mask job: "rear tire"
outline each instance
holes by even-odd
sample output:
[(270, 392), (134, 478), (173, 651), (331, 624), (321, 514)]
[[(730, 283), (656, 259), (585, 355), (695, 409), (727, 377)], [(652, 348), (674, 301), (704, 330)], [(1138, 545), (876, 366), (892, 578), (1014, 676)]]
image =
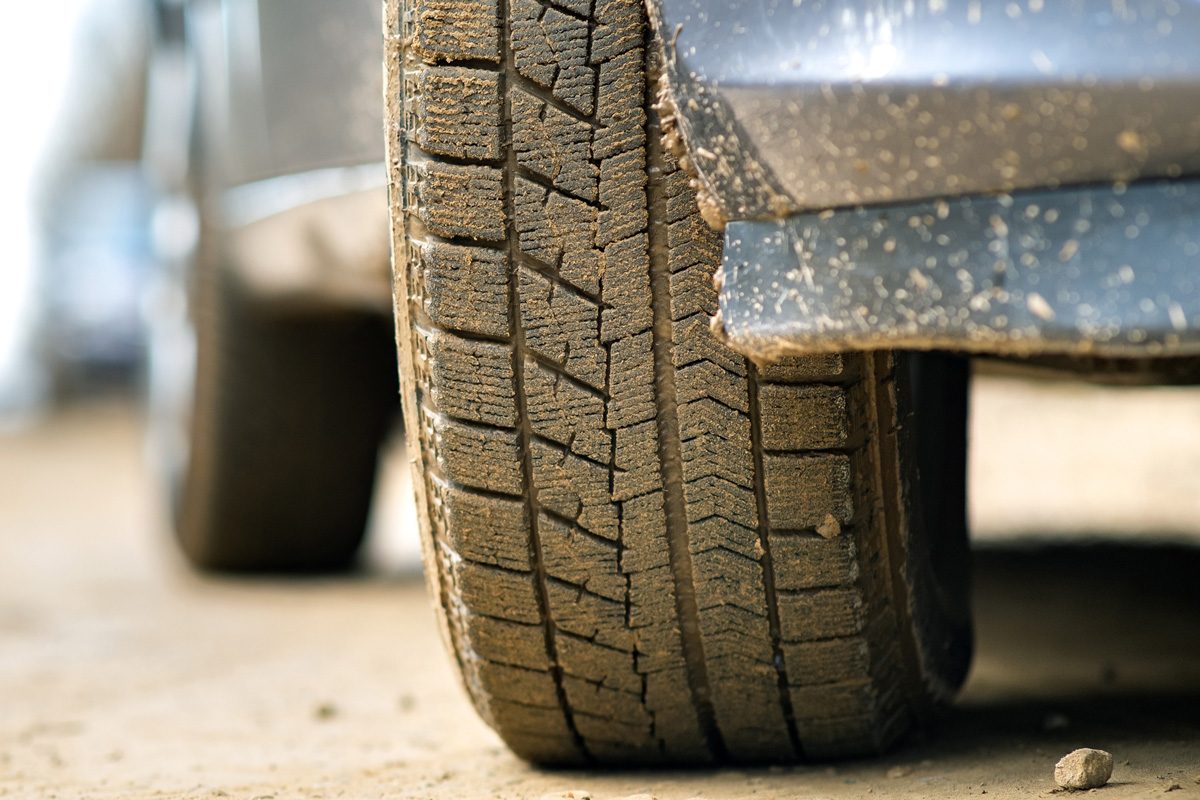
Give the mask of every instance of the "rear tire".
[(963, 490), (966, 376), (960, 362), (890, 353), (792, 358), (761, 368), (725, 348), (710, 327), (722, 238), (702, 223), (687, 177), (663, 148), (648, 86), (656, 65), (640, 0), (556, 0), (389, 0), (393, 188), (400, 366), (428, 569), (464, 681), (479, 712), (521, 757), (544, 763), (648, 763), (791, 760), (878, 752), (960, 685), (969, 655)]
[(229, 571), (327, 571), (350, 566), (363, 536), (372, 498), (379, 448), (396, 413), (395, 359), (389, 320), (380, 314), (325, 309), (300, 311), (277, 308), (253, 297), (231, 272), (217, 268), (200, 271), (193, 311), (197, 334), (196, 380), (185, 469), (178, 479), (174, 506), (177, 537), (186, 556), (199, 568)]

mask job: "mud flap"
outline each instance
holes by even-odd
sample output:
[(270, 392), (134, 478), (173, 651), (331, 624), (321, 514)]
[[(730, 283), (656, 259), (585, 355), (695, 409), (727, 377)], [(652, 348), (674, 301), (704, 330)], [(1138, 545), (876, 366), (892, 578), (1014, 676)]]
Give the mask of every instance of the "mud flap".
[(784, 354), (896, 348), (931, 349), (1017, 355), (1050, 353), (1107, 356), (1190, 355), (1200, 353), (1200, 181), (1179, 180), (1023, 192), (801, 214), (779, 221), (734, 221), (726, 229), (720, 312), (724, 332), (733, 348), (759, 361)]

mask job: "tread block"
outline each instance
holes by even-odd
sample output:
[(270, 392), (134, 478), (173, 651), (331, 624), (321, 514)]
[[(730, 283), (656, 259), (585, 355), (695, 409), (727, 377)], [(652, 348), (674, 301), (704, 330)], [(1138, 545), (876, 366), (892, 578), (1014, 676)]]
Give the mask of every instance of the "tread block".
[(600, 253), (593, 248), (596, 229), (596, 210), (583, 201), (557, 193), (524, 178), (518, 178), (515, 183), (514, 210), (519, 246), (523, 253), (557, 270), (562, 279), (595, 296), (600, 293)]
[(598, 216), (597, 244), (602, 247), (638, 234), (646, 230), (648, 219), (645, 189), (645, 154), (640, 150), (632, 150), (604, 158), (600, 165), (599, 199), (602, 209)]
[(773, 529), (815, 530), (818, 526), (827, 525), (827, 518), (831, 516), (840, 525), (845, 526), (852, 517), (851, 474), (849, 457), (841, 455), (780, 455), (768, 454), (763, 458), (768, 502), (768, 518)]
[(573, 383), (559, 374), (543, 367), (533, 360), (526, 357), (524, 368), (524, 383), (529, 421), (534, 433), (563, 445), (573, 452), (602, 463), (610, 462), (613, 446), (611, 433), (603, 427), (605, 405), (602, 397)]
[(795, 686), (822, 684), (851, 680), (868, 673), (870, 667), (869, 650), (866, 640), (860, 637), (835, 639), (781, 645), (787, 667), (789, 680)]
[(559, 521), (543, 515), (539, 520), (539, 535), (545, 572), (549, 577), (584, 587), (588, 590), (608, 599), (624, 602), (626, 590), (626, 581), (619, 568), (618, 548), (614, 542), (601, 541)]
[(720, 626), (713, 629), (713, 635), (719, 633), (741, 637), (750, 637), (767, 630), (767, 614), (764, 590), (762, 565), (756, 560), (722, 548), (711, 548), (694, 554), (692, 561), (697, 589), (697, 599), (701, 612), (701, 626), (706, 635), (706, 653), (709, 632), (708, 625), (718, 619), (717, 613), (710, 613), (719, 610), (723, 616)]
[(422, 334), (424, 348), (428, 354), (429, 395), (440, 413), (469, 421), (500, 426), (513, 426), (517, 422), (511, 351), (509, 345), (465, 339), (439, 330)]
[(547, 670), (550, 665), (546, 650), (546, 643), (543, 626), (519, 623), (473, 613), (464, 605), (458, 603), (456, 608), (446, 610), (453, 615), (468, 640), (473, 657), (484, 661), (543, 671)]
[(406, 22), (405, 39), (424, 61), (433, 62), (474, 59), (498, 63), (500, 59), (500, 33), (497, 0), (409, 0), (411, 4), (411, 19)]
[(620, 536), (617, 509), (610, 501), (609, 470), (604, 467), (542, 442), (534, 442), (531, 448), (533, 479), (539, 503), (545, 509), (574, 522), (592, 534), (616, 541)]
[(555, 188), (594, 203), (598, 195), (599, 168), (592, 162), (591, 144), (593, 127), (586, 122), (577, 119), (523, 91), (517, 90), (511, 94), (512, 114), (512, 144), (518, 164), (549, 180)]
[(853, 536), (843, 534), (831, 539), (813, 535), (795, 534), (773, 534), (770, 539), (776, 586), (782, 590), (798, 590), (835, 587), (851, 585), (858, 577), (857, 550)]
[(637, 0), (596, 0), (594, 12), (597, 23), (593, 35), (591, 58), (593, 64), (606, 62), (621, 54), (641, 49), (644, 37), (640, 12), (636, 6)]
[(525, 502), (521, 500), (493, 497), (439, 484), (437, 488), (437, 499), (445, 521), (445, 536), (450, 547), (461, 558), (514, 570), (527, 570), (531, 568), (529, 553), (529, 528)]
[(719, 294), (713, 282), (712, 272), (703, 265), (696, 265), (691, 267), (674, 272), (670, 277), (672, 319), (681, 320), (696, 314), (703, 314), (707, 320), (717, 313)]
[(791, 687), (790, 692), (795, 708), (806, 717), (820, 719), (848, 717), (871, 714), (876, 705), (876, 698), (872, 690), (868, 678), (859, 678), (853, 680), (821, 685)]
[(659, 490), (662, 485), (659, 461), (659, 441), (656, 421), (652, 420), (616, 430), (616, 446), (612, 496), (614, 500), (625, 500)]
[(648, 748), (653, 744), (650, 735), (650, 723), (627, 722), (619, 718), (603, 717), (581, 712), (575, 717), (576, 728), (589, 743), (594, 741), (601, 745), (606, 744), (623, 750)]
[(854, 636), (864, 629), (864, 609), (860, 593), (855, 589), (823, 589), (794, 594), (780, 593), (778, 599), (781, 635), (785, 641), (796, 642)]
[(711, 228), (698, 215), (691, 215), (670, 223), (668, 227), (668, 239), (672, 252), (672, 272), (674, 273), (697, 264), (708, 265), (720, 264), (723, 240), (720, 235)]
[[(753, 520), (747, 520), (752, 525), (744, 525), (720, 516), (713, 516), (689, 524), (690, 550), (695, 553), (702, 553), (719, 548), (725, 549), (757, 564), (761, 551), (759, 533), (753, 525)], [(755, 572), (756, 579), (761, 582), (761, 572)]]
[(586, 17), (591, 13), (590, 8), (591, 0), (543, 0), (549, 5), (553, 5), (572, 12), (579, 16)]
[(602, 298), (607, 307), (602, 311), (601, 340), (607, 344), (649, 331), (653, 323), (652, 307), (643, 300), (651, 294), (646, 235), (639, 234), (610, 244), (604, 248), (601, 261), (603, 277)]
[[(638, 574), (670, 566), (665, 546), (666, 534), (663, 518), (664, 510), (664, 498), (661, 490), (656, 492), (621, 502), (623, 551), (622, 558), (622, 570), (636, 579)], [(635, 603), (640, 595), (634, 594)]]
[(850, 431), (845, 390), (839, 387), (815, 385), (805, 386), (791, 386), (776, 384), (768, 384), (760, 387), (759, 398), (763, 447), (778, 450), (830, 449), (845, 447), (849, 441)]
[(676, 370), (676, 394), (678, 403), (682, 405), (701, 398), (712, 398), (732, 408), (748, 414), (748, 394), (744, 379), (715, 363), (707, 361), (701, 361)]
[(609, 385), (610, 399), (607, 411), (606, 426), (611, 429), (621, 429), (638, 423), (654, 420), (657, 415), (657, 400), (653, 354), (653, 341), (651, 332), (647, 332), (613, 342), (608, 353), (611, 361)]
[(571, 734), (560, 707), (551, 709), (505, 699), (492, 699), (489, 704), (489, 709), (495, 719), (498, 731), (507, 736), (527, 734), (539, 737), (548, 737), (561, 738), (566, 742), (571, 742)]
[[(668, 153), (663, 158), (669, 165), (669, 172), (665, 177), (663, 184), (664, 193), (667, 197), (666, 212), (666, 222), (673, 223), (688, 218), (696, 213), (696, 194), (691, 185), (691, 180), (687, 173), (678, 168), (678, 163), (674, 156)], [(697, 262), (677, 263), (673, 271)], [(711, 271), (715, 271), (716, 262), (703, 265)]]
[(593, 86), (595, 82), (594, 68), (587, 63), (590, 34), (588, 21), (567, 14), (556, 8), (544, 6), (536, 0), (515, 0), (510, 4), (511, 46), (517, 70), (521, 75), (550, 90), (556, 98), (572, 107), (582, 116), (589, 116), (596, 110)]
[(559, 634), (555, 640), (559, 661), (565, 674), (579, 678), (594, 684), (625, 692), (638, 693), (641, 689), (641, 679), (633, 669), (634, 654), (618, 651), (574, 636)]
[(413, 266), (420, 276), (422, 306), (426, 314), (438, 326), (498, 337), (509, 336), (507, 257), (501, 251), (485, 248), (425, 242), (412, 249), (419, 263)]
[(499, 700), (507, 700), (558, 711), (559, 707), (556, 689), (553, 677), (549, 672), (533, 670), (490, 662), (480, 661), (476, 663), (475, 679), (488, 695)]
[(704, 763), (712, 759), (704, 744), (693, 703), (686, 689), (686, 672), (682, 659), (676, 657), (669, 666), (648, 673), (645, 678), (646, 686), (645, 691), (646, 705), (653, 715), (656, 733), (662, 744), (662, 751), (666, 758), (688, 763)]
[(497, 160), (502, 156), (501, 133), (503, 127), (499, 73), (495, 71), (452, 67), (431, 67), (422, 71), (419, 78), (419, 93), (411, 98), (420, 123), (413, 134), (418, 145), (428, 153), (480, 160)]
[(523, 267), (519, 274), (520, 296), (520, 313), (527, 347), (544, 359), (560, 366), (573, 378), (597, 389), (604, 390), (607, 370), (607, 352), (598, 344), (599, 309), (594, 303), (564, 288), (545, 277)]
[(685, 480), (684, 491), (687, 507), (686, 511), (689, 524), (713, 517), (737, 521), (752, 529), (757, 527), (757, 512), (754, 495), (744, 487), (716, 476), (707, 476), (692, 480)]
[(452, 563), (451, 572), (462, 601), (476, 613), (536, 625), (542, 622), (532, 575), (504, 570), (467, 561), (461, 560)]
[(814, 758), (836, 757), (856, 754), (867, 755), (878, 752), (880, 742), (889, 741), (891, 734), (885, 730), (877, 730), (875, 715), (859, 715), (843, 718), (797, 718), (798, 733), (805, 745), (806, 754)]
[(415, 179), (412, 188), (416, 196), (417, 216), (431, 232), (444, 237), (462, 237), (483, 241), (499, 242), (505, 239), (505, 224), (503, 178), (502, 170), (484, 166), (448, 164), (434, 161), (416, 163), (413, 169)]
[(494, 698), (558, 711), (558, 694), (554, 685), (553, 674), (533, 669), (526, 669), (481, 660), (476, 665), (474, 677), (482, 689)]
[(702, 314), (695, 314), (682, 320), (677, 320), (673, 326), (674, 362), (677, 367), (705, 361), (718, 365), (727, 372), (744, 378), (747, 373), (745, 360), (725, 347), (712, 335), (710, 322), (711, 318)]
[(747, 416), (709, 400), (697, 400), (680, 407), (681, 450), (685, 479), (691, 481), (704, 477), (716, 476), (752, 490), (754, 463), (750, 437), (750, 421)]
[(596, 643), (632, 653), (633, 645), (632, 633), (626, 625), (624, 603), (606, 599), (573, 586), (569, 586), (551, 579), (547, 581), (547, 592), (549, 611), (557, 629)]
[[(601, 127), (593, 135), (593, 158), (603, 160), (620, 153), (634, 151), (643, 152), (646, 143), (645, 134), (646, 115), (643, 104), (645, 88), (642, 72), (643, 52), (639, 42), (637, 47), (615, 56), (600, 65), (599, 90), (599, 107), (596, 114)], [(598, 35), (603, 26), (597, 28)], [(640, 30), (637, 35), (640, 40)]]
[(781, 705), (777, 671), (772, 664), (737, 656), (715, 658), (710, 666), (710, 680), (715, 682), (714, 701), (715, 715), (728, 751), (733, 758), (746, 761), (786, 761), (794, 757)]
[[(648, 736), (651, 720), (640, 700), (640, 686), (635, 691), (624, 691), (604, 686), (569, 675), (563, 678), (564, 690), (572, 707), (577, 713), (599, 719), (606, 719), (626, 725), (634, 726), (644, 731), (643, 736)], [(630, 669), (627, 662), (626, 669)]]
[(522, 493), (521, 453), (518, 435), (515, 431), (467, 425), (441, 416), (425, 414), (426, 428), (424, 433), (430, 448), (435, 455), (439, 470), (445, 479), (464, 486), (513, 495)]
[(783, 357), (761, 368), (760, 373), (763, 380), (784, 383), (799, 383), (823, 379), (835, 379), (843, 377), (847, 371), (845, 362), (841, 354), (819, 354), (821, 355)]
[(644, 671), (651, 672), (666, 669), (678, 660), (682, 664), (682, 658), (678, 648), (679, 631), (674, 623), (676, 595), (673, 576), (668, 565), (630, 573), (630, 626), (637, 634), (639, 661)]

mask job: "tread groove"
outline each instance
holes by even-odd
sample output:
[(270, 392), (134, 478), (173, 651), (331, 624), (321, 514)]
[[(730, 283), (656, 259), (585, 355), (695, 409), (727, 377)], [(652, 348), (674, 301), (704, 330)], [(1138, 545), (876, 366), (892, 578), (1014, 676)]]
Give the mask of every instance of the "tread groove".
[[(516, 149), (509, 147), (505, 151), (505, 167), (503, 171), (503, 198), (509, 262), (509, 314), (512, 330), (514, 383), (519, 427), (522, 473), (526, 490), (524, 494), (529, 522), (530, 557), (533, 566), (535, 590), (540, 615), (544, 622), (545, 644), (556, 696), (574, 746), (585, 760), (591, 760), (591, 756), (576, 725), (563, 682), (563, 671), (558, 657), (555, 624), (550, 612), (546, 573), (538, 528), (539, 506), (533, 472), (532, 435), (524, 388), (524, 362), (527, 354), (523, 330), (519, 289), (520, 250), (515, 211), (515, 180), (517, 173)], [(497, 5), (500, 17), (501, 51), (502, 141), (512, 142), (512, 86), (519, 85), (512, 59), (509, 0), (499, 0)]]
[[(688, 537), (686, 508), (683, 492), (682, 449), (676, 405), (675, 370), (673, 363), (673, 323), (671, 317), (669, 252), (665, 232), (665, 192), (652, 167), (647, 193), (650, 214), (649, 229), (650, 272), (653, 312), (653, 357), (657, 398), (656, 416), (659, 438), (659, 454), (665, 498), (665, 523), (667, 528), (668, 558), (674, 582), (680, 635), (691, 697), (708, 750), (719, 762), (729, 759), (716, 719), (700, 634), (699, 611), (696, 599)], [(649, 116), (647, 123), (647, 160), (652, 165), (661, 164), (663, 159), (659, 132)], [(655, 75), (653, 42), (648, 41), (644, 53), (647, 76)], [(648, 77), (647, 84), (653, 86), (654, 78)]]
[(794, 755), (798, 758), (803, 758), (804, 752), (796, 724), (785, 657), (782, 648), (778, 604), (776, 595), (775, 572), (770, 542), (770, 531), (765, 481), (762, 438), (761, 413), (758, 389), (758, 370), (748, 359), (746, 363), (749, 414), (751, 425), (751, 446), (754, 462), (753, 468), (755, 501), (759, 526), (759, 537), (762, 553), (761, 562), (764, 579), (765, 598), (774, 664), (778, 677), (779, 697), (790, 742)]

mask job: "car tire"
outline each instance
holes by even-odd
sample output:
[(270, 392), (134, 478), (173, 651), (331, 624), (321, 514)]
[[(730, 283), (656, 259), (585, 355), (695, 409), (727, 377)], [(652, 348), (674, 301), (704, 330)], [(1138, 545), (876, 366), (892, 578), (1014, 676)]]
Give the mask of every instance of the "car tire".
[(379, 451), (396, 411), (395, 354), (388, 317), (375, 313), (328, 309), (290, 309), (255, 298), (230, 270), (216, 267), (197, 270), (192, 311), (196, 334), (195, 385), (187, 421), (188, 444), (172, 490), (176, 536), (188, 560), (199, 568), (222, 571), (326, 571), (351, 566), (368, 520)]
[(646, 764), (786, 761), (877, 753), (956, 690), (970, 655), (964, 489), (967, 373), (963, 363), (945, 356), (887, 353), (811, 356), (758, 365), (729, 350), (713, 329), (722, 238), (702, 222), (688, 177), (661, 143), (661, 123), (651, 101), (658, 61), (640, 0), (582, 2), (389, 0), (389, 93), (401, 383), (429, 576), (464, 683), (479, 713), (520, 757), (546, 764)]

